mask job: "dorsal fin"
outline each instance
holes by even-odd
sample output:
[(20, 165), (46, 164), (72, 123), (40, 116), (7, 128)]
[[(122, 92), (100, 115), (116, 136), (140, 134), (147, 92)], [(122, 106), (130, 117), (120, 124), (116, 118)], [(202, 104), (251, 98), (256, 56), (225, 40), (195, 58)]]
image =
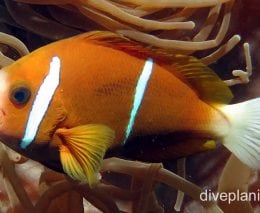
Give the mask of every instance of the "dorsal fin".
[(146, 59), (147, 57), (151, 57), (155, 58), (159, 57), (157, 55), (153, 55), (153, 51), (152, 51), (148, 48), (146, 48), (140, 44), (127, 38), (122, 35), (107, 31), (93, 31), (81, 35), (78, 37), (81, 37), (89, 42), (91, 42), (95, 43), (115, 49), (123, 51), (132, 55), (140, 57)]
[(229, 88), (218, 76), (213, 70), (194, 57), (190, 56), (180, 55), (177, 54), (172, 57), (172, 62), (173, 62), (168, 70), (172, 70), (174, 72), (180, 73), (187, 82), (194, 88), (198, 95), (200, 99), (208, 103), (217, 104), (228, 104), (232, 100), (233, 96), (232, 92)]
[(122, 35), (117, 34), (112, 32), (104, 31), (93, 31), (79, 36), (84, 39), (105, 46), (120, 50), (143, 59), (147, 59), (148, 57), (152, 57), (157, 63), (167, 68), (167, 70), (187, 83), (196, 91), (200, 99), (206, 102), (211, 103), (222, 103), (226, 104), (230, 102), (233, 96), (230, 90), (223, 81), (219, 78), (215, 72), (205, 65), (198, 59), (195, 58), (195, 57), (183, 55), (179, 55), (168, 50), (158, 48), (150, 47), (144, 47), (144, 45), (130, 40)]

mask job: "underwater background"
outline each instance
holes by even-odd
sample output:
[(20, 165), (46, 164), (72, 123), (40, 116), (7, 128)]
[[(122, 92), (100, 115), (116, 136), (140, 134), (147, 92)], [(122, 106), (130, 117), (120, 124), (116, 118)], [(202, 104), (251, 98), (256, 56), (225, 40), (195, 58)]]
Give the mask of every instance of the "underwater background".
[[(209, 8), (199, 8), (187, 19), (194, 20), (198, 27), (191, 32), (180, 30), (163, 30), (159, 29), (149, 30), (144, 30), (129, 23), (121, 22), (124, 26), (110, 24), (106, 27), (106, 22), (103, 20), (96, 22), (94, 16), (90, 19), (74, 8), (54, 5), (34, 5), (8, 0), (1, 0), (0, 5), (0, 32), (14, 36), (22, 41), (30, 51), (56, 40), (68, 37), (91, 30), (112, 30), (119, 29), (126, 25), (145, 33), (155, 35), (163, 38), (179, 40), (188, 40), (198, 32), (209, 12)], [(242, 69), (246, 66), (243, 49), (243, 42), (249, 42), (253, 68), (253, 73), (248, 84), (240, 84), (230, 87), (234, 95), (233, 103), (239, 102), (260, 96), (260, 19), (260, 4), (258, 0), (236, 0), (232, 8), (231, 19), (226, 36), (221, 43), (223, 44), (235, 34), (241, 35), (241, 41), (228, 53), (210, 65), (223, 80), (232, 79), (231, 70)], [(27, 212), (31, 207), (26, 198), (21, 200), (21, 196), (26, 192), (34, 205), (46, 191), (60, 181), (64, 179), (63, 175), (50, 171), (37, 163), (18, 156), (19, 160), (6, 163), (1, 156), (0, 201), (0, 212)], [(211, 189), (216, 192), (221, 173), (231, 153), (223, 147), (219, 147), (215, 150), (208, 151), (187, 157), (186, 162), (186, 179), (204, 189)], [(103, 197), (108, 192), (106, 188), (101, 188), (93, 194), (89, 190), (89, 201), (92, 205), (85, 201), (83, 209), (82, 197), (78, 191), (66, 192), (67, 189), (62, 190), (62, 183), (59, 187), (60, 195), (53, 203), (44, 201), (39, 208), (43, 212), (101, 212), (91, 206), (94, 205), (106, 212), (118, 212), (117, 208)], [(175, 212), (174, 207), (177, 195), (177, 189), (162, 183), (154, 185), (154, 208), (143, 212)], [(122, 175), (112, 172), (104, 172), (104, 182), (114, 185), (121, 189), (128, 189), (132, 183), (129, 175)], [(199, 202), (195, 201), (189, 196), (185, 196), (180, 212), (202, 212), (206, 211)], [(166, 17), (177, 13), (177, 9), (161, 9), (143, 17), (147, 19), (162, 20)], [(115, 192), (112, 200), (116, 200), (119, 208), (126, 212), (132, 212), (129, 200), (133, 200), (129, 191), (129, 196), (123, 195), (124, 199), (119, 199), (121, 194), (117, 196)], [(0, 51), (11, 59), (16, 60), (21, 56), (14, 46), (0, 42)], [(257, 191), (260, 187), (260, 178), (259, 171), (252, 173), (249, 183), (249, 191)], [(177, 159), (170, 159), (162, 163), (165, 169), (177, 173)], [(204, 57), (211, 53), (213, 49), (200, 51), (187, 51), (199, 58)], [(214, 37), (219, 28), (224, 13), (221, 9), (220, 16), (210, 36)], [(248, 212), (260, 212), (260, 205), (259, 200), (251, 203), (253, 209), (248, 208)], [(143, 181), (149, 181), (149, 172), (142, 181), (137, 178), (135, 188), (141, 188)], [(126, 155), (117, 150), (108, 155), (127, 159)], [(15, 167), (15, 173), (5, 171), (4, 164)], [(139, 197), (134, 195), (138, 207), (139, 203), (144, 201)], [(225, 212), (239, 212), (228, 208)], [(14, 176), (15, 180), (19, 179), (18, 183), (9, 179)], [(125, 7), (133, 8), (131, 4), (126, 3)], [(241, 174), (232, 174), (234, 179)], [(102, 205), (98, 203), (98, 197), (102, 201)], [(161, 168), (157, 165), (154, 170)], [(179, 53), (185, 53), (182, 49)], [(23, 190), (16, 189), (23, 187)], [(109, 17), (109, 13), (104, 14)], [(134, 159), (133, 154), (130, 159)], [(114, 18), (118, 21), (115, 14)], [(107, 194), (109, 198), (113, 197)]]

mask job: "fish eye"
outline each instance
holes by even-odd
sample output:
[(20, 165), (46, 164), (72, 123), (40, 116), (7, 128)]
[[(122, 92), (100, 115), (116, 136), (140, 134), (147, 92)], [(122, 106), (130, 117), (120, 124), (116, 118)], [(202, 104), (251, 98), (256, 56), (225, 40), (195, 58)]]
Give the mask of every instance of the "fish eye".
[(31, 95), (31, 91), (25, 86), (20, 86), (16, 87), (11, 90), (10, 97), (11, 102), (16, 105), (22, 105), (26, 104), (29, 100)]

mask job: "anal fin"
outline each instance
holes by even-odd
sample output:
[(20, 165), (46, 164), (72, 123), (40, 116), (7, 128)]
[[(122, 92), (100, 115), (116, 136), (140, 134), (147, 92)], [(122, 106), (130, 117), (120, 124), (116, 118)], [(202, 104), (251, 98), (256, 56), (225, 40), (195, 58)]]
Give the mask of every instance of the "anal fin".
[(124, 156), (133, 159), (137, 159), (142, 161), (155, 162), (160, 162), (166, 160), (175, 159), (188, 156), (197, 153), (215, 149), (218, 143), (214, 140), (214, 136), (208, 133), (186, 132), (179, 131), (181, 132), (176, 132), (163, 134), (159, 135), (151, 135), (137, 136), (129, 140), (122, 151)]

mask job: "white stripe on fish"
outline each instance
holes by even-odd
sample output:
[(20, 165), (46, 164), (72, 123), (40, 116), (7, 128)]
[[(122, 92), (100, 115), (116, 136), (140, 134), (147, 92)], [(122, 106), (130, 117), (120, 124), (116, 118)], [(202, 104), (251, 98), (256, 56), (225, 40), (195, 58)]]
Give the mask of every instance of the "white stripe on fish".
[(40, 87), (37, 94), (32, 106), (27, 123), (24, 136), (22, 139), (20, 146), (23, 149), (30, 145), (35, 138), (40, 125), (52, 99), (55, 92), (59, 84), (60, 80), (60, 75), (61, 63), (59, 57), (55, 56), (50, 63), (50, 69), (48, 74), (43, 81), (43, 82)]
[(134, 97), (134, 101), (130, 116), (130, 117), (126, 131), (125, 139), (124, 140), (124, 145), (132, 130), (135, 120), (137, 114), (143, 99), (147, 84), (149, 80), (152, 73), (153, 67), (153, 59), (149, 58), (150, 59), (147, 59), (144, 65), (143, 69), (139, 78), (137, 84)]

